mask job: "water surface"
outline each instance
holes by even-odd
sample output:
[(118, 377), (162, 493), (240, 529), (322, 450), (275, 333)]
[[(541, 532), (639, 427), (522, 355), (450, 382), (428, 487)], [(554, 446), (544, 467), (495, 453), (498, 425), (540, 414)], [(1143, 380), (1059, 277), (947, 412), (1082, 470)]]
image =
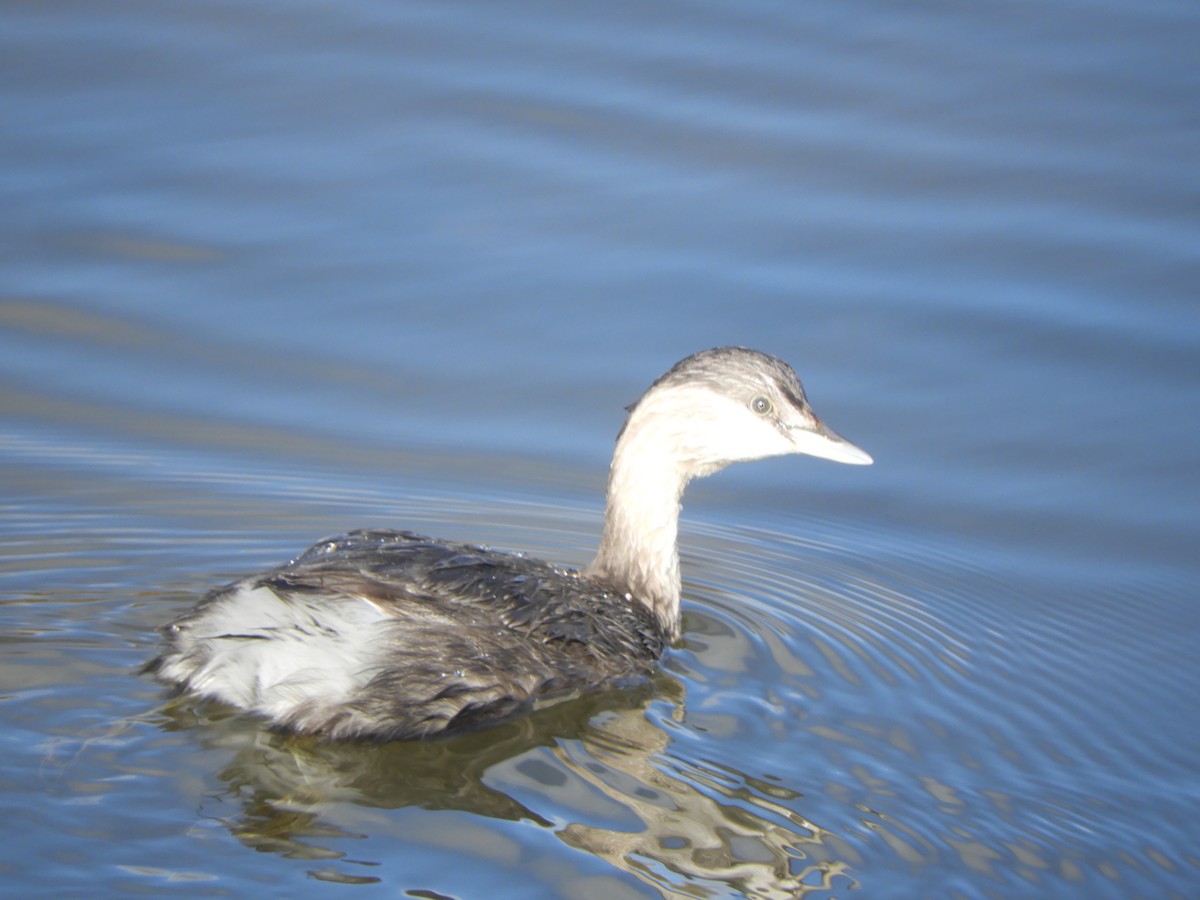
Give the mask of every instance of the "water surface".
[[(12, 5), (0, 35), (0, 639), (2, 883), (15, 896), (168, 892), (186, 895), (369, 893), (421, 897), (1190, 897), (1200, 882), (1197, 562), (1200, 210), (1199, 12), (1188, 3), (933, 4), (517, 4), (221, 4)], [(215, 584), (289, 558), (320, 537), (356, 526), (399, 526), (585, 564), (599, 536), (605, 465), (626, 404), (678, 357), (728, 342), (756, 346), (792, 361), (824, 418), (876, 457), (869, 470), (794, 457), (741, 466), (692, 487), (684, 510), (685, 636), (646, 689), (587, 698), (475, 736), (427, 744), (329, 745), (274, 734), (224, 708), (167, 695), (136, 670), (155, 650), (154, 630)]]

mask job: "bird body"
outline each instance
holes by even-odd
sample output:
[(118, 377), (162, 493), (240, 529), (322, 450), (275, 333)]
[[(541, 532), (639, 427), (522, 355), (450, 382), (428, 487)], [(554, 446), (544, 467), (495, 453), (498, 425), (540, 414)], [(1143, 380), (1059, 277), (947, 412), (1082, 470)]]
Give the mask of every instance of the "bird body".
[(792, 369), (772, 356), (741, 348), (719, 348), (689, 356), (658, 379), (629, 411), (610, 466), (604, 532), (596, 558), (579, 572), (518, 555), (391, 530), (365, 530), (322, 541), (288, 564), (218, 589), (164, 629), (166, 647), (146, 668), (161, 680), (262, 715), (279, 728), (333, 738), (419, 738), (474, 729), (594, 689), (632, 683), (650, 676), (662, 651), (680, 635), (680, 573), (676, 532), (685, 484), (737, 461), (799, 452), (859, 465), (871, 457), (827, 428), (813, 413)]
[(437, 541), (408, 531), (361, 530), (318, 543), (290, 564), (219, 589), (166, 629), (173, 650), (156, 660), (155, 675), (236, 706), (258, 712), (287, 729), (332, 737), (412, 738), (470, 729), (591, 688), (616, 685), (648, 676), (663, 647), (662, 633), (646, 608), (588, 582), (573, 571), (525, 557), (469, 545)]

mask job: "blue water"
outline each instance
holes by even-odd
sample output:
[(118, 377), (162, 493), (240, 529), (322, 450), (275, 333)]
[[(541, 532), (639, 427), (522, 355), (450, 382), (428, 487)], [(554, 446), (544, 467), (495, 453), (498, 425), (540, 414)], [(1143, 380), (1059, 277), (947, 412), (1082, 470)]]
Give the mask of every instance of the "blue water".
[[(1200, 893), (1199, 699), (1200, 395), (1200, 7), (1182, 2), (1014, 4), (676, 3), (181, 3), (9, 4), (0, 37), (0, 883), (10, 896), (219, 895), (478, 897), (1192, 897)], [(626, 405), (678, 357), (718, 343), (757, 346), (792, 362), (822, 417), (876, 457), (869, 470), (792, 457), (738, 467), (691, 487), (684, 510), (685, 637), (646, 691), (574, 703), (476, 736), (434, 744), (322, 745), (276, 735), (231, 711), (168, 695), (136, 671), (155, 650), (155, 630), (216, 583), (286, 560), (323, 535), (370, 524), (405, 527), (584, 564), (596, 546), (606, 463)]]

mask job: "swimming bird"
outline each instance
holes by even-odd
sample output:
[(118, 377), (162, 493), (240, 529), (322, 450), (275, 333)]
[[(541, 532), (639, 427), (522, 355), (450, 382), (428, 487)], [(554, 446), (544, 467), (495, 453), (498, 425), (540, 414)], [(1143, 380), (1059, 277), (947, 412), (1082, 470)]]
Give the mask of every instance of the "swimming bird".
[(525, 556), (393, 530), (361, 530), (320, 541), (290, 563), (213, 590), (191, 610), (165, 627), (163, 652), (144, 667), (162, 681), (260, 715), (276, 728), (334, 739), (410, 739), (473, 730), (589, 690), (644, 682), (665, 648), (680, 637), (680, 568), (676, 537), (682, 497), (687, 482), (735, 462), (796, 453), (852, 464), (871, 464), (870, 455), (831, 430), (816, 416), (792, 367), (767, 353), (725, 346), (689, 355), (656, 380), (632, 406), (617, 439), (608, 479), (603, 535), (596, 558), (580, 571), (566, 569)]

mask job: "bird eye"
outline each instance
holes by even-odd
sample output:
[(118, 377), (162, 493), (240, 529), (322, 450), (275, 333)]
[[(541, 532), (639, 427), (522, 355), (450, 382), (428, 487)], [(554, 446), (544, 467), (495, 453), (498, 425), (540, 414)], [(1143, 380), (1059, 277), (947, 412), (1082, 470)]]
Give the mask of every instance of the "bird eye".
[(753, 399), (750, 404), (751, 408), (756, 414), (765, 415), (771, 412), (773, 408), (771, 401), (766, 396), (758, 396)]

